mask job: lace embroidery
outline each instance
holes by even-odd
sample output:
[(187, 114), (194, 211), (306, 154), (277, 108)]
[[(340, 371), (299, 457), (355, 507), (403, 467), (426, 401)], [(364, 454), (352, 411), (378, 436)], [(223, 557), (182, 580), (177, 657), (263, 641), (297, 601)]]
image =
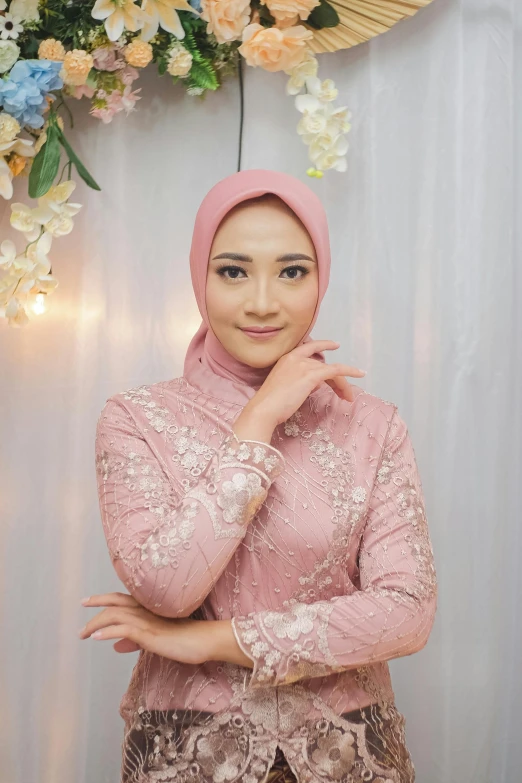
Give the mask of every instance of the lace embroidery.
[[(229, 450), (215, 416), (217, 405), (182, 380), (132, 390), (109, 405), (97, 445), (97, 467), (104, 524), (120, 577), (134, 573), (142, 586), (134, 592), (140, 602), (168, 617), (187, 616), (207, 620), (234, 615), (245, 620), (242, 644), (247, 655), (256, 649), (258, 670), (268, 677), (257, 687), (245, 687), (252, 670), (219, 661), (192, 666), (141, 652), (120, 709), (125, 725), (121, 783), (263, 783), (279, 746), (300, 783), (333, 780), (348, 783), (414, 783), (414, 768), (406, 748), (403, 718), (396, 709), (386, 660), (372, 660), (372, 632), (385, 617), (382, 639), (394, 638), (395, 654), (407, 654), (418, 631), (406, 636), (393, 622), (392, 602), (411, 624), (430, 591), (417, 581), (430, 575), (430, 545), (421, 542), (427, 536), (411, 454), (405, 452), (398, 418), (390, 425), (390, 407), (368, 394), (350, 409), (343, 446), (333, 443), (326, 425), (328, 407), (307, 403), (273, 435), (283, 452), (294, 441), (288, 471), (274, 487), (270, 485), (284, 469), (283, 454), (269, 445), (250, 441)], [(366, 599), (358, 585), (358, 574), (374, 603), (348, 619), (340, 611), (345, 598)], [(268, 493), (257, 511), (250, 492), (254, 484)], [(233, 515), (254, 513), (251, 524), (225, 519), (227, 507)], [(392, 590), (384, 581), (390, 562), (398, 579)], [(355, 657), (351, 669), (339, 653), (352, 649)], [(228, 422), (237, 410), (220, 410), (220, 423)], [(387, 599), (386, 614), (378, 615), (377, 600)], [(378, 454), (366, 444), (377, 444), (390, 431)], [(431, 614), (425, 613), (423, 634), (429, 629)], [(132, 522), (125, 516), (131, 502), (134, 512)], [(242, 614), (245, 605), (259, 610)]]

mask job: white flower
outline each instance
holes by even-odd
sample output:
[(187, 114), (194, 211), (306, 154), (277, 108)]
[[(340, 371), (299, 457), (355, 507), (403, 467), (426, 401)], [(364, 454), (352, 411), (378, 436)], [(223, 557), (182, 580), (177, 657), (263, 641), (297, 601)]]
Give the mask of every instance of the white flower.
[(145, 16), (141, 9), (136, 5), (134, 0), (97, 0), (91, 12), (91, 16), (95, 19), (100, 20), (105, 20), (105, 28), (108, 36), (111, 41), (115, 41), (120, 37), (124, 30), (128, 30), (132, 32), (136, 32), (141, 29)]
[(286, 87), (287, 94), (294, 95), (298, 94), (304, 85), (307, 77), (316, 76), (318, 68), (318, 62), (311, 50), (307, 49), (305, 59), (295, 67), (285, 73), (291, 77), (288, 81)]
[(321, 102), (329, 102), (335, 100), (338, 94), (338, 89), (334, 87), (334, 82), (330, 79), (326, 79), (322, 81), (315, 75), (313, 76), (307, 76), (306, 80), (306, 88), (309, 93)]
[(323, 148), (320, 136), (309, 145), (309, 154), (310, 158), (315, 165), (317, 169), (322, 170), (333, 168), (338, 171), (342, 172), (346, 171), (347, 163), (345, 156), (349, 146), (348, 142), (344, 136), (340, 135), (330, 147)]
[(10, 13), (6, 13), (4, 16), (0, 16), (0, 39), (14, 39), (18, 38), (19, 34), (23, 32), (23, 25), (20, 24), (21, 18)]
[(177, 10), (182, 10), (194, 13), (195, 9), (185, 0), (142, 0), (141, 8), (146, 14), (141, 35), (141, 39), (148, 42), (157, 32), (160, 25), (164, 30), (173, 34), (179, 39), (185, 38), (185, 32), (178, 15)]
[(11, 205), (11, 211), (10, 222), (12, 227), (19, 231), (23, 232), (27, 240), (31, 242), (39, 236), (40, 232), (40, 225), (36, 220), (34, 214), (35, 211), (25, 204), (16, 202)]
[(39, 0), (12, 0), (10, 4), (9, 11), (20, 18), (23, 22), (35, 21), (39, 21), (40, 17), (39, 10), (38, 11)]
[(29, 322), (27, 314), (23, 305), (16, 297), (12, 297), (5, 308), (0, 308), (0, 315), (5, 316), (8, 320), (9, 325), (18, 326), (22, 326)]
[(6, 9), (7, 5), (6, 0), (0, 0), (0, 11), (2, 11)]
[(33, 219), (40, 224), (44, 226), (45, 230), (54, 236), (60, 236), (65, 235), (71, 232), (73, 228), (73, 223), (72, 218), (81, 209), (82, 205), (77, 203), (66, 203), (76, 186), (74, 181), (70, 180), (55, 186), (51, 187), (49, 191), (43, 196), (38, 199), (38, 207), (33, 210)]
[(13, 174), (7, 163), (3, 157), (0, 157), (0, 196), (7, 200), (11, 199), (13, 195), (13, 188), (12, 184)]
[(8, 40), (0, 40), (0, 73), (3, 73), (11, 69), (11, 68), (18, 59), (20, 53), (20, 49), (14, 41)]
[(16, 256), (16, 247), (11, 240), (4, 240), (0, 246), (0, 268), (4, 271), (12, 266)]

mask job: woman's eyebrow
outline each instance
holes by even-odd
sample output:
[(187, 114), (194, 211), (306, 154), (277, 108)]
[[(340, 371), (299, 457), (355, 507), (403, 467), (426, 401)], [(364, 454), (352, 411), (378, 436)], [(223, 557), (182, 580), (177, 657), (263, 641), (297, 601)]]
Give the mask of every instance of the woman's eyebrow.
[[(232, 260), (246, 262), (252, 262), (253, 260), (251, 256), (245, 254), (232, 252), (223, 252), (213, 257), (213, 260), (226, 258)], [(303, 253), (288, 253), (280, 256), (275, 259), (278, 262), (282, 262), (302, 260), (308, 260), (315, 263), (315, 259)]]

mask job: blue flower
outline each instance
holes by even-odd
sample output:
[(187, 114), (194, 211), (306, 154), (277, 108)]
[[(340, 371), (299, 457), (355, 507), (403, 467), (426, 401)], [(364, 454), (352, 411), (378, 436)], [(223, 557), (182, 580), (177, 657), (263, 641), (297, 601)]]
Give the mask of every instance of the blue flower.
[(12, 68), (6, 80), (0, 80), (0, 103), (6, 112), (17, 119), (20, 124), (35, 128), (43, 127), (44, 122), (43, 111), (47, 106), (46, 95), (51, 91), (63, 87), (63, 81), (58, 74), (62, 66), (61, 62), (46, 60), (18, 60)]

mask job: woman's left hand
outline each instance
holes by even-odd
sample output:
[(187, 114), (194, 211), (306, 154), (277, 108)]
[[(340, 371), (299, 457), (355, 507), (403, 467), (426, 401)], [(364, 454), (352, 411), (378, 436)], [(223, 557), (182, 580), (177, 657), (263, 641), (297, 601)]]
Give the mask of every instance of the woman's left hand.
[(180, 662), (199, 665), (209, 659), (203, 654), (209, 646), (209, 635), (210, 627), (208, 622), (185, 618), (173, 619), (157, 616), (146, 609), (130, 595), (116, 592), (107, 594), (90, 596), (82, 605), (89, 607), (103, 606), (107, 607), (89, 620), (79, 634), (81, 639), (91, 637), (104, 640), (119, 639), (113, 646), (116, 651), (121, 653), (132, 652), (143, 649)]

